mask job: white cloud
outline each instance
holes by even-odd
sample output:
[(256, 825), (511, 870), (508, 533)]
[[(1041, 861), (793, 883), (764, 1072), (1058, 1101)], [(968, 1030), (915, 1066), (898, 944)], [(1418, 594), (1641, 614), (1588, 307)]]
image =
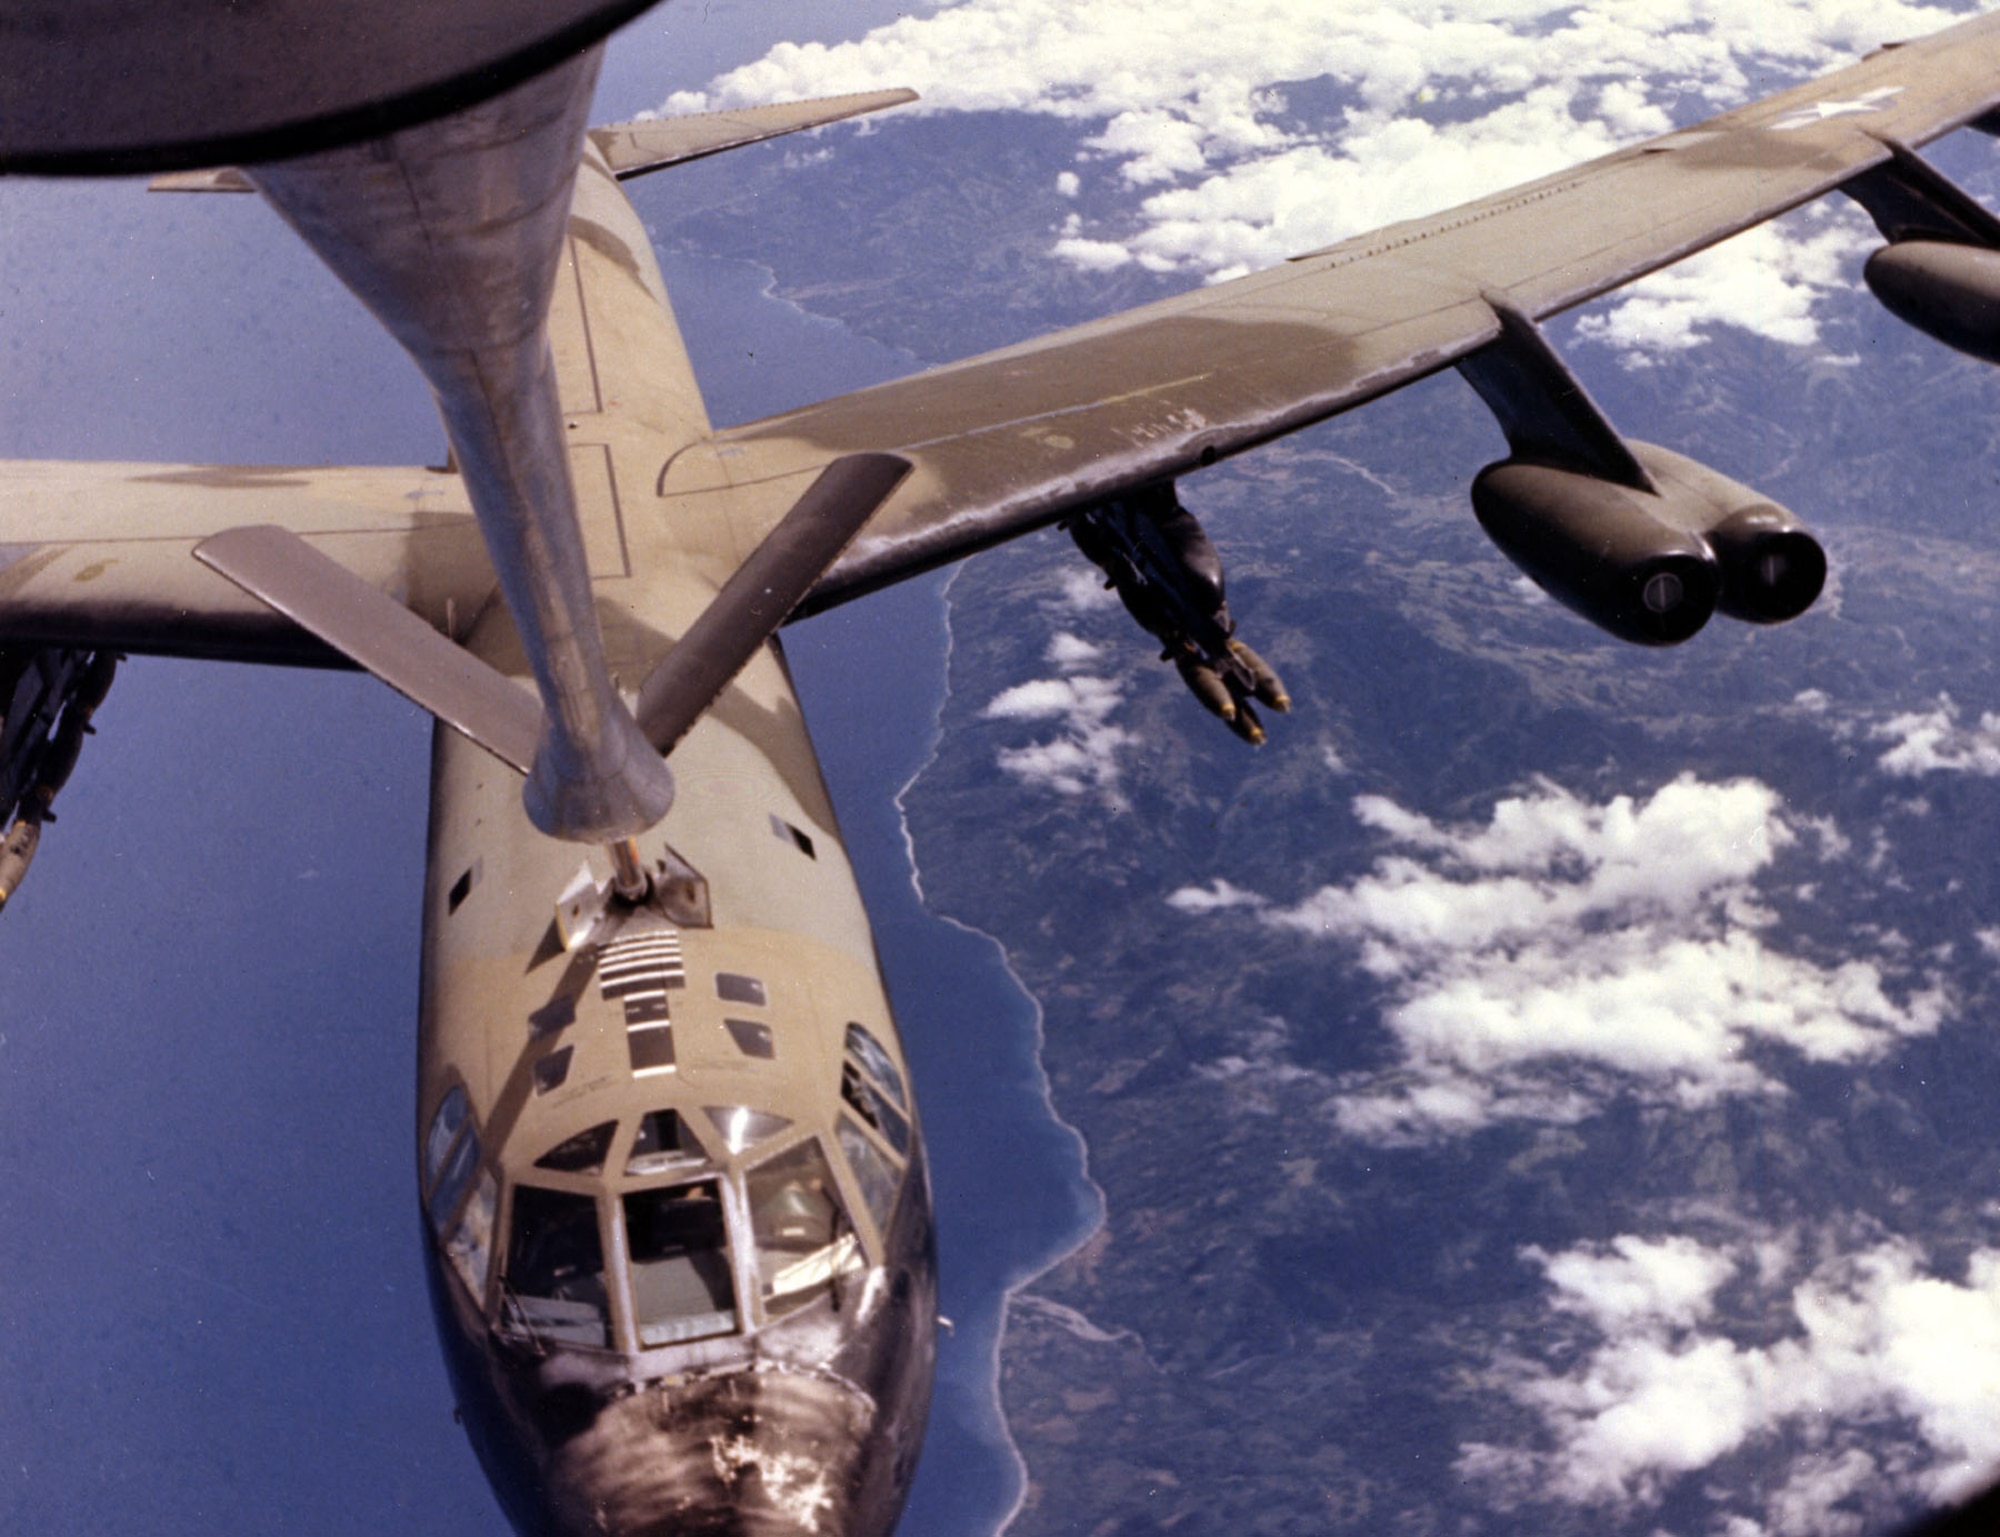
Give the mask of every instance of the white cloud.
[[(1779, 1441), (1796, 1453), (1786, 1477), (1757, 1512), (1735, 1512), (1726, 1530), (1798, 1537), (1856, 1530), (1860, 1517), (1839, 1507), (1861, 1489), (1884, 1484), (1939, 1501), (1963, 1496), (2000, 1465), (2000, 1420), (1990, 1412), (2000, 1388), (2000, 1252), (1982, 1249), (1971, 1257), (1962, 1283), (1929, 1274), (1915, 1246), (1892, 1240), (1826, 1262), (1792, 1288), (1753, 1344), (1740, 1343), (1717, 1325), (1717, 1296), (1736, 1282), (1757, 1246), (1709, 1247), (1682, 1236), (1656, 1240), (1626, 1236), (1556, 1254), (1526, 1250), (1551, 1284), (1554, 1309), (1578, 1318), (1598, 1342), (1581, 1356), (1566, 1349), (1551, 1361), (1501, 1359), (1491, 1379), (1538, 1416), (1547, 1439), (1535, 1450), (1484, 1444), (1463, 1447), (1459, 1468), (1509, 1503), (1557, 1502), (1627, 1508), (1655, 1503), (1674, 1481), (1752, 1443)], [(1865, 1428), (1873, 1457), (1842, 1439)]]
[(1095, 665), (1103, 657), (1103, 648), (1070, 632), (1064, 631), (1056, 634), (1051, 640), (1045, 652), (1046, 660), (1065, 671), (1076, 671)]
[(1283, 1104), (1287, 1091), (1297, 1085), (1318, 1086), (1320, 1075), (1289, 1060), (1289, 1036), (1284, 1022), (1268, 1018), (1254, 1021), (1241, 1037), (1241, 1050), (1197, 1067), (1198, 1075), (1222, 1085), (1227, 1094), (1231, 1116), (1246, 1114), (1274, 1116), (1284, 1113)]
[(1961, 726), (1956, 705), (1949, 695), (1942, 695), (1932, 710), (1902, 713), (1871, 729), (1871, 738), (1895, 743), (1878, 761), (1883, 771), (1898, 777), (1915, 777), (1934, 772), (1957, 772), (1989, 777), (2000, 775), (2000, 714), (1983, 712), (1977, 726)]
[(1030, 681), (1007, 689), (990, 701), (981, 712), (983, 718), (1004, 721), (1059, 721), (1063, 734), (1020, 747), (1002, 748), (998, 754), (999, 767), (1022, 782), (1072, 797), (1095, 791), (1116, 808), (1124, 804), (1119, 789), (1119, 754), (1139, 740), (1134, 734), (1108, 719), (1122, 701), (1121, 684), (1097, 677), (1074, 675)]
[(1734, 1261), (1683, 1236), (1653, 1241), (1627, 1235), (1615, 1239), (1608, 1245), (1575, 1249), (1551, 1256), (1538, 1249), (1527, 1250), (1527, 1257), (1541, 1264), (1556, 1293), (1553, 1305), (1559, 1310), (1583, 1315), (1607, 1334), (1663, 1325), (1690, 1327), (1712, 1313), (1714, 1292), (1736, 1271)]
[[(1175, 905), (1191, 915), (1254, 907), (1261, 922), (1353, 946), (1360, 967), (1387, 986), (1384, 1018), (1399, 1053), (1392, 1069), (1345, 1078), (1331, 1095), (1330, 1112), (1348, 1134), (1384, 1142), (1419, 1142), (1471, 1132), (1505, 1119), (1577, 1122), (1618, 1092), (1688, 1109), (1729, 1096), (1783, 1094), (1776, 1061), (1859, 1062), (1882, 1056), (1898, 1038), (1934, 1032), (1948, 1006), (1942, 985), (1908, 980), (1905, 960), (1886, 940), (1835, 965), (1780, 951), (1763, 936), (1770, 922), (1756, 883), (1800, 836), (1779, 814), (1776, 793), (1752, 780), (1713, 785), (1683, 776), (1641, 803), (1624, 796), (1592, 806), (1551, 785), (1498, 803), (1486, 825), (1443, 825), (1377, 795), (1356, 798), (1355, 814), (1393, 844), (1368, 873), (1284, 907), (1222, 884), (1175, 893)], [(1822, 857), (1837, 857), (1838, 829), (1813, 826)]]
[[(1750, 8), (1723, 0), (1635, 0), (1582, 7), (1562, 0), (1240, 0), (1220, 26), (1209, 0), (970, 0), (833, 46), (788, 44), (667, 104), (675, 112), (909, 84), (925, 96), (917, 111), (1018, 110), (1078, 123), (1082, 153), (1115, 171), (1103, 184), (1126, 193), (1093, 230), (1067, 229), (1054, 254), (1090, 269), (1140, 264), (1219, 278), (1507, 186), (1735, 104), (1750, 94), (1844, 64), (1884, 40), (1921, 35), (1958, 19), (1968, 7), (1887, 0), (1768, 0)], [(1653, 283), (1597, 322), (1594, 334), (1628, 353), (1688, 347), (1708, 324), (1728, 323), (1795, 344), (1816, 339), (1813, 303), (1843, 269), (1856, 225), (1758, 233)]]
[(1225, 880), (1217, 879), (1208, 887), (1187, 886), (1177, 889), (1166, 898), (1168, 905), (1179, 911), (1196, 915), (1243, 907), (1259, 908), (1266, 905), (1265, 898), (1240, 888)]
[(1099, 612), (1119, 606), (1120, 599), (1095, 567), (1085, 569), (1069, 565), (1058, 574), (1058, 595), (1053, 606), (1079, 614)]
[(1084, 238), (1079, 236), (1065, 236), (1057, 241), (1052, 250), (1058, 256), (1088, 271), (1107, 271), (1131, 264), (1136, 259), (1131, 251), (1121, 244)]
[(1761, 226), (1634, 284), (1608, 314), (1584, 318), (1578, 334), (1619, 348), (1628, 361), (1643, 361), (1652, 354), (1681, 351), (1700, 345), (1705, 327), (1727, 323), (1783, 343), (1808, 347), (1819, 339), (1814, 307), (1827, 293), (1848, 288), (1864, 257), (1882, 242), (1874, 227), (1857, 209), (1824, 204), (1800, 222), (1813, 230), (1803, 235), (1794, 224)]

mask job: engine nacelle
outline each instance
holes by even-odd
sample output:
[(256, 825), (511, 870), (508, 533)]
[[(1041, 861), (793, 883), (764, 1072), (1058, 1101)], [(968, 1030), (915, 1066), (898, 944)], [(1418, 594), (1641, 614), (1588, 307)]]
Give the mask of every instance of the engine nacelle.
[(1936, 241), (1912, 240), (1895, 243), (1873, 253), (1863, 270), (1866, 283), (1883, 305), (1900, 319), (1951, 348), (1990, 363), (2000, 364), (2000, 252), (1986, 247)]
[(1513, 460), (1487, 466), (1474, 481), (1471, 498), (1482, 526), (1506, 554), (1553, 597), (1619, 638), (1648, 646), (1678, 644), (1699, 631), (1715, 609), (1749, 622), (1776, 623), (1804, 613), (1823, 588), (1826, 566), (1822, 548), (1791, 513), (1692, 459), (1647, 443), (1628, 445), (1658, 489), (1654, 494), (1568, 470)]

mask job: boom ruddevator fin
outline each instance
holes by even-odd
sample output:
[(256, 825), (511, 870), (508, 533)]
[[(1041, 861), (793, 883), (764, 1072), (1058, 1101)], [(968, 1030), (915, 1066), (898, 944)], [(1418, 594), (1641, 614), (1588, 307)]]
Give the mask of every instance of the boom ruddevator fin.
[[(684, 116), (622, 122), (591, 129), (588, 136), (618, 180), (628, 180), (664, 168), (773, 138), (913, 102), (920, 98), (914, 90), (899, 88)], [(187, 193), (251, 193), (257, 189), (238, 167), (222, 166), (209, 169), (164, 173), (149, 180), (147, 191)]]
[[(286, 529), (263, 524), (226, 530), (194, 547), (196, 558), (525, 775), (534, 761), (544, 716), (538, 698), (443, 635), (402, 605)], [(830, 464), (731, 578), (643, 684), (637, 711), (641, 729), (662, 754), (670, 750), (797, 607), (802, 598), (911, 470), (908, 462), (891, 454), (846, 455)]]
[[(773, 102), (768, 106), (743, 106), (731, 112), (699, 112), (683, 118), (647, 118), (641, 122), (610, 122), (590, 131), (590, 139), (620, 182), (729, 150), (859, 116), (916, 101), (915, 90), (861, 90), (849, 96), (821, 96), (809, 102)], [(215, 166), (210, 170), (171, 170), (145, 183), (147, 192), (256, 192), (256, 186), (234, 166)]]
[(844, 455), (830, 463), (736, 571), (641, 686), (635, 711), (642, 732), (662, 754), (670, 751), (756, 652), (786, 621), (809, 591), (911, 471), (910, 462), (894, 454), (867, 452)]
[(693, 115), (624, 122), (591, 129), (587, 135), (618, 179), (625, 180), (657, 170), (756, 142), (919, 100), (916, 91), (900, 88)]
[(539, 699), (434, 629), (427, 622), (290, 531), (270, 524), (232, 528), (195, 546), (194, 557), (296, 623), (523, 774), (530, 770), (542, 729), (542, 709)]

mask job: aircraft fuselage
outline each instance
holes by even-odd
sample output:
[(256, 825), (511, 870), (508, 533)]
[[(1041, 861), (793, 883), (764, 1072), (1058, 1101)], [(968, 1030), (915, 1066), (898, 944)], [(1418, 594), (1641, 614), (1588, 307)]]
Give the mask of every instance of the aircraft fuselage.
[[(635, 906), (616, 897), (605, 853), (546, 837), (527, 822), (518, 774), (449, 729), (435, 735), (423, 958), (417, 1148), (435, 1313), (466, 1429), (511, 1521), (522, 1534), (750, 1532), (885, 1533), (895, 1524), (913, 1472), (930, 1395), (937, 1296), (930, 1196), (909, 1078), (862, 905), (781, 652), (766, 646), (672, 755), (679, 795), (667, 818), (637, 841), (656, 896)], [(702, 610), (740, 555), (728, 519), (676, 526), (655, 491), (667, 463), (708, 429), (642, 225), (594, 153), (583, 166), (550, 332), (579, 505), (609, 662), (629, 690)], [(510, 676), (526, 678), (526, 659), (497, 597), (453, 637)]]

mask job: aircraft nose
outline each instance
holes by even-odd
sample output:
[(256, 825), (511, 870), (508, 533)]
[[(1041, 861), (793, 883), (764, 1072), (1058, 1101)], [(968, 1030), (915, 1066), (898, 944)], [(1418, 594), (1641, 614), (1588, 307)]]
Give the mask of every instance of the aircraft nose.
[(874, 1403), (865, 1392), (829, 1373), (764, 1364), (718, 1374), (646, 1384), (607, 1403), (554, 1453), (549, 1489), (562, 1532), (595, 1537), (689, 1537), (695, 1533), (753, 1537), (870, 1537), (888, 1531), (900, 1502), (870, 1455), (871, 1438), (879, 1439)]

